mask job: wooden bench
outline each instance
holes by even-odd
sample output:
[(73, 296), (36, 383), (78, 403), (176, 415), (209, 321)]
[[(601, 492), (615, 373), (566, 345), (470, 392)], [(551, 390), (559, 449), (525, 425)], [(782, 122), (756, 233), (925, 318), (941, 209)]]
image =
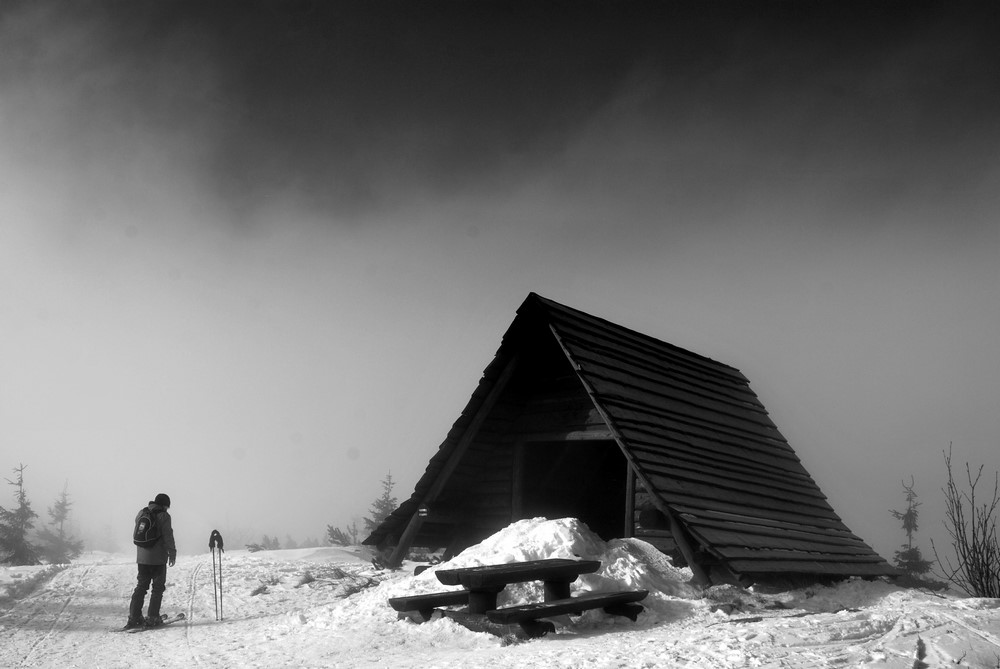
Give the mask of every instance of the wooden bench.
[(542, 602), (502, 608), (487, 611), (486, 616), (491, 622), (499, 624), (519, 624), (528, 637), (537, 637), (555, 629), (551, 623), (543, 623), (538, 619), (565, 614), (579, 614), (586, 610), (602, 608), (609, 614), (624, 616), (635, 622), (643, 607), (635, 603), (645, 598), (649, 594), (644, 590), (634, 591), (592, 592), (570, 597)]
[(430, 620), (435, 608), (440, 606), (465, 605), (469, 602), (469, 591), (460, 590), (392, 598), (388, 600), (391, 607), (399, 613), (404, 614), (416, 611), (424, 622)]

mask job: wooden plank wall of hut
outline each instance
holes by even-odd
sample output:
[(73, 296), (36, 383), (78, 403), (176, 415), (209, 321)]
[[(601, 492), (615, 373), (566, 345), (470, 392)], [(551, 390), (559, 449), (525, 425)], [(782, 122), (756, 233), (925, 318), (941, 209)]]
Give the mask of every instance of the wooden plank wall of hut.
[(566, 441), (576, 439), (607, 439), (611, 435), (606, 424), (582, 386), (579, 380), (567, 367), (567, 373), (540, 379), (536, 385), (532, 394), (525, 401), (519, 416), (510, 429), (511, 439), (516, 442), (541, 441)]
[(453, 520), (452, 527), (440, 528), (451, 537), (458, 536), (460, 544), (469, 545), (507, 525), (510, 519), (512, 462), (506, 436), (511, 422), (519, 413), (518, 404), (502, 398), (490, 413), (442, 492), (437, 505)]
[[(514, 450), (517, 444), (531, 441), (609, 438), (607, 426), (558, 349), (552, 349), (544, 364), (524, 364), (489, 414), (444, 488), (420, 534), (419, 542), (449, 542), (456, 533), (464, 536), (458, 543), (470, 544), (506, 526), (513, 520), (514, 470)], [(461, 416), (448, 438), (457, 440), (469, 423), (469, 416)]]
[[(521, 377), (517, 386), (500, 400), (456, 473), (461, 475), (461, 483), (455, 483), (455, 490), (470, 490), (464, 502), (472, 511), (467, 531), (484, 538), (515, 520), (515, 450), (519, 444), (541, 441), (565, 441), (608, 438), (609, 434), (606, 424), (567, 365), (557, 365), (558, 374), (551, 369), (534, 369), (529, 378)], [(518, 392), (518, 388), (532, 390), (528, 396)]]

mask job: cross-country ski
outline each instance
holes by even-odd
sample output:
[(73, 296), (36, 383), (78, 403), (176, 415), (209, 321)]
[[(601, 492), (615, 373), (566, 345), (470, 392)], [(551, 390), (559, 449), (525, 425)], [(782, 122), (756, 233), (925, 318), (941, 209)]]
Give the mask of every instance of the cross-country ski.
[(185, 613), (180, 613), (173, 616), (161, 615), (159, 623), (153, 624), (148, 624), (126, 630), (128, 633), (137, 633), (157, 630), (175, 623), (186, 619)]

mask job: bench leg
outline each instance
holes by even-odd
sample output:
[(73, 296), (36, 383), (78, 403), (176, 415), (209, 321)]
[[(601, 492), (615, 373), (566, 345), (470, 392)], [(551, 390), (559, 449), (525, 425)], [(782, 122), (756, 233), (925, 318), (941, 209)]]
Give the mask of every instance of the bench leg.
[(555, 627), (553, 623), (547, 621), (533, 620), (527, 620), (519, 623), (520, 627), (528, 638), (538, 638), (555, 631)]
[(543, 583), (544, 601), (551, 601), (570, 598), (570, 587), (571, 581), (546, 581)]
[(636, 622), (639, 614), (643, 611), (643, 607), (640, 605), (632, 603), (624, 603), (620, 604), (616, 604), (604, 607), (604, 611), (608, 614), (622, 616), (629, 618), (632, 622)]
[(501, 585), (499, 588), (487, 591), (479, 590), (469, 592), (468, 597), (468, 612), (481, 614), (497, 608), (497, 595), (504, 588)]

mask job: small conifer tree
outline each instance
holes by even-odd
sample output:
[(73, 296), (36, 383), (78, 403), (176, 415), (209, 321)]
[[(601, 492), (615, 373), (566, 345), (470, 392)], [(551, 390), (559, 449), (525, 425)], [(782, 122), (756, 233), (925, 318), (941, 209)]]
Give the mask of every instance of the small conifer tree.
[(12, 511), (0, 507), (0, 562), (5, 562), (15, 566), (34, 565), (40, 564), (37, 549), (30, 543), (28, 538), (37, 515), (32, 509), (24, 488), (24, 475), (25, 465), (21, 464), (14, 471), (17, 475), (15, 480), (6, 479), (8, 483), (16, 488), (15, 498), (18, 506)]
[(350, 540), (345, 532), (339, 528), (329, 525), (327, 527), (327, 540), (331, 545), (340, 546), (346, 546), (350, 545)]
[(931, 569), (933, 562), (923, 559), (920, 549), (913, 542), (913, 538), (918, 529), (918, 513), (917, 508), (921, 504), (916, 500), (918, 496), (914, 489), (915, 483), (911, 474), (911, 484), (902, 483), (907, 504), (905, 511), (890, 510), (891, 515), (902, 522), (902, 526), (907, 538), (906, 543), (901, 546), (901, 550), (895, 552), (894, 561), (897, 567), (908, 575), (915, 577), (925, 574)]
[(382, 495), (372, 503), (369, 512), (372, 515), (364, 518), (365, 527), (368, 532), (371, 532), (378, 528), (381, 524), (397, 507), (397, 500), (392, 494), (392, 490), (395, 484), (390, 471), (382, 481), (383, 491)]
[(343, 530), (337, 527), (330, 525), (327, 526), (327, 540), (331, 545), (346, 546), (357, 545), (359, 537), (359, 530), (356, 519)]
[(41, 547), (40, 552), (49, 564), (62, 564), (67, 563), (79, 556), (83, 549), (83, 542), (69, 535), (65, 525), (70, 513), (72, 502), (68, 499), (67, 484), (53, 506), (47, 509), (51, 520), (49, 526), (39, 530), (38, 539)]

